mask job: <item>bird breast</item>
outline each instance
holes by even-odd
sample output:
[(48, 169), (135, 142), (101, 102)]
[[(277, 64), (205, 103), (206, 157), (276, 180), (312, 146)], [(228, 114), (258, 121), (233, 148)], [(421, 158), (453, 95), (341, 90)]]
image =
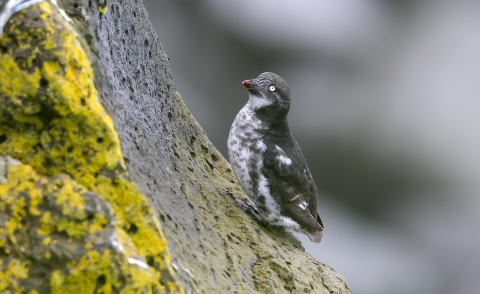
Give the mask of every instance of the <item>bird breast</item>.
[(248, 103), (237, 115), (231, 128), (228, 140), (228, 150), (230, 162), (234, 173), (243, 189), (250, 195), (253, 188), (252, 180), (249, 172), (253, 169), (257, 170), (261, 168), (262, 161), (261, 154), (265, 151), (266, 147), (256, 130), (262, 129), (262, 124), (255, 116), (251, 108)]

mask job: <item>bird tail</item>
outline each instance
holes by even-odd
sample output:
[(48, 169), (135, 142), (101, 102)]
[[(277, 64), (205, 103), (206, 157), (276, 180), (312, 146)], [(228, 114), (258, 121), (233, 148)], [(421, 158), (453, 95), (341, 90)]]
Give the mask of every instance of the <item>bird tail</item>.
[(323, 236), (323, 232), (321, 231), (309, 231), (305, 230), (305, 234), (309, 237), (312, 242), (319, 243), (321, 240)]

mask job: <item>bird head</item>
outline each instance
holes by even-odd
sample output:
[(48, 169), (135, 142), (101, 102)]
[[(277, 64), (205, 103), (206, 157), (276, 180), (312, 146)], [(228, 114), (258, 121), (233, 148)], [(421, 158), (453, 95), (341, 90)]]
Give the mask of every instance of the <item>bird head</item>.
[(290, 92), (287, 83), (279, 76), (270, 72), (261, 73), (257, 78), (243, 81), (243, 85), (249, 90), (249, 103), (254, 110), (265, 111), (272, 112), (276, 114), (282, 114), (286, 115), (288, 113), (290, 106)]

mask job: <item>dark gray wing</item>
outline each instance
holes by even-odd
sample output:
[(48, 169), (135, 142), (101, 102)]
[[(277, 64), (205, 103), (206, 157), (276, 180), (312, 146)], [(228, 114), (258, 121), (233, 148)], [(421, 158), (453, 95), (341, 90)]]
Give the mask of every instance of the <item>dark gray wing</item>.
[(276, 196), (279, 201), (283, 201), (281, 214), (290, 217), (297, 222), (308, 231), (323, 231), (323, 225), (317, 210), (316, 187), (310, 173), (300, 149), (294, 138), (290, 134), (290, 138), (285, 138), (281, 141), (276, 140), (276, 142), (264, 137), (264, 143), (267, 147), (263, 155), (264, 159), (262, 173), (267, 179), (271, 194)]

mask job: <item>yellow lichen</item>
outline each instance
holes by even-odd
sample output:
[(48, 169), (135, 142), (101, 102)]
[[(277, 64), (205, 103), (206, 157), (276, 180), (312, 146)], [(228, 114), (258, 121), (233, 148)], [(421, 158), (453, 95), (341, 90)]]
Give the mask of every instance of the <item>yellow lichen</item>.
[[(26, 279), (28, 276), (28, 267), (29, 261), (21, 261), (16, 259), (12, 259), (9, 263), (4, 271), (0, 271), (0, 292), (4, 293), (8, 291), (8, 289), (12, 290), (16, 293), (20, 293), (21, 289), (18, 284), (18, 280), (22, 279)], [(0, 266), (4, 266), (1, 260), (0, 261)]]
[(108, 222), (107, 218), (104, 215), (98, 214), (96, 215), (95, 216), (95, 221), (89, 226), (88, 231), (91, 234), (93, 234), (101, 230)]
[[(7, 54), (2, 54), (0, 61), (0, 79), (3, 83), (0, 83), (0, 94), (13, 98), (8, 102), (12, 103), (12, 107), (23, 107), (23, 101), (16, 97), (35, 97), (39, 88), (40, 74), (39, 70), (37, 69), (32, 73), (28, 73), (20, 70), (13, 57)], [(31, 110), (27, 108), (26, 111)]]
[[(45, 62), (31, 74), (20, 69), (10, 54), (1, 54), (0, 61), (2, 68), (9, 68), (8, 72), (4, 71), (6, 85), (0, 88), (5, 105), (12, 104), (16, 108), (13, 112), (6, 108), (13, 115), (18, 127), (6, 129), (4, 125), (0, 131), (8, 134), (7, 139), (10, 144), (2, 144), (3, 152), (30, 164), (43, 173), (47, 173), (46, 166), (47, 160), (52, 162), (48, 174), (68, 172), (82, 184), (89, 186), (95, 180), (91, 177), (105, 167), (112, 169), (119, 165), (124, 169), (118, 137), (115, 132), (112, 120), (105, 112), (99, 101), (97, 92), (93, 82), (93, 72), (88, 59), (72, 28), (65, 22), (60, 30), (55, 30), (61, 18), (56, 18), (49, 4), (43, 2), (41, 6), (41, 17), (46, 23), (45, 28), (34, 29), (30, 34), (36, 35), (43, 41), (38, 45), (45, 50), (51, 49), (54, 58)], [(57, 115), (50, 122), (52, 126), (48, 130), (38, 131), (43, 129), (43, 122), (36, 116), (31, 115), (40, 112), (41, 100), (50, 106)], [(36, 96), (42, 82), (46, 88), (46, 95), (41, 97)], [(40, 143), (43, 148), (36, 152), (28, 152)], [(24, 32), (16, 38), (28, 40), (28, 35)], [(33, 158), (32, 153), (44, 153)], [(25, 134), (26, 129), (36, 130)], [(22, 108), (23, 104), (32, 106)], [(56, 46), (48, 45), (53, 42)]]
[(112, 207), (117, 213), (119, 225), (124, 225), (123, 229), (128, 230), (133, 223), (139, 230), (131, 237), (141, 255), (155, 256), (165, 251), (167, 245), (162, 231), (158, 222), (154, 222), (155, 216), (150, 206), (145, 200), (144, 196), (140, 193), (136, 185), (131, 182), (119, 177), (114, 180), (101, 175), (97, 179), (97, 186), (92, 190), (102, 195), (108, 201), (112, 204)]
[(72, 220), (61, 219), (56, 222), (56, 230), (58, 230), (58, 232), (63, 232), (67, 233), (67, 235), (73, 238), (79, 238), (79, 239), (85, 235), (88, 231), (88, 224), (84, 223), (85, 222), (80, 223), (80, 224)]
[(40, 220), (41, 227), (38, 229), (38, 233), (43, 235), (47, 235), (55, 231), (55, 222), (52, 217), (50, 212), (48, 211), (44, 213)]
[[(151, 282), (152, 277), (158, 282), (162, 271), (167, 270), (170, 276), (174, 276), (166, 241), (158, 221), (150, 206), (135, 184), (125, 178), (125, 167), (118, 137), (112, 120), (101, 106), (95, 85), (93, 70), (75, 31), (47, 1), (14, 15), (9, 22), (9, 34), (5, 34), (0, 43), (5, 48), (0, 55), (0, 133), (4, 141), (0, 146), (0, 155), (8, 155), (30, 165), (10, 169), (8, 185), (0, 185), (0, 197), (16, 197), (14, 203), (7, 200), (0, 204), (0, 211), (4, 211), (6, 204), (13, 209), (13, 216), (5, 226), (0, 228), (0, 247), (5, 247), (8, 242), (16, 243), (15, 232), (22, 228), (22, 217), (38, 217), (38, 232), (46, 248), (41, 254), (47, 259), (52, 258), (52, 251), (47, 248), (56, 244), (56, 240), (51, 238), (52, 234), (64, 233), (72, 240), (78, 240), (102, 230), (109, 221), (104, 215), (98, 214), (88, 222), (84, 221), (86, 204), (83, 194), (89, 190), (109, 201), (115, 216), (115, 228), (121, 246), (126, 249), (124, 253), (133, 258), (140, 255), (151, 260), (149, 270), (142, 269), (135, 265), (123, 264), (122, 269), (131, 271), (133, 285), (124, 286), (133, 293), (139, 289), (147, 292), (163, 287)], [(118, 269), (99, 267), (98, 260), (109, 260), (103, 253), (91, 250), (95, 244), (88, 240), (83, 247), (90, 255), (80, 263), (72, 263), (68, 272), (56, 271), (51, 274), (50, 285), (56, 291), (64, 292), (84, 290), (90, 292), (102, 268), (107, 279)], [(46, 193), (54, 196), (60, 212), (41, 211), (45, 201)], [(46, 176), (69, 174), (77, 183), (57, 179), (57, 183), (48, 183), (36, 173)], [(184, 292), (173, 279), (168, 286), (169, 292)], [(39, 19), (35, 25), (28, 23), (29, 12)], [(28, 52), (30, 56), (14, 59), (18, 52)], [(100, 290), (107, 293), (112, 289), (107, 282)], [(78, 266), (83, 266), (84, 262), (92, 264), (82, 270), (74, 269)], [(107, 5), (100, 10), (106, 14)], [(78, 190), (78, 184), (83, 185), (83, 190)], [(39, 190), (34, 183), (43, 187)], [(23, 190), (27, 195), (20, 197)]]
[(50, 280), (50, 286), (52, 290), (51, 292), (52, 294), (56, 293), (60, 293), (61, 294), (61, 292), (57, 290), (55, 293), (54, 289), (58, 289), (64, 284), (65, 278), (63, 274), (59, 271), (57, 270), (52, 273)]
[(99, 10), (102, 15), (105, 15), (107, 13), (108, 9), (108, 0), (104, 0), (104, 2), (99, 5)]
[[(8, 224), (14, 224), (12, 231), (4, 234), (8, 238), (0, 246), (7, 253), (16, 250), (24, 251), (27, 256), (35, 256), (35, 260), (42, 264), (41, 259), (51, 260), (53, 252), (57, 258), (65, 252), (81, 257), (71, 259), (66, 263), (56, 263), (51, 265), (54, 269), (50, 281), (50, 286), (53, 293), (91, 293), (97, 286), (99, 279), (103, 280), (101, 288), (104, 293), (109, 293), (115, 289), (123, 289), (128, 293), (152, 293), (157, 289), (161, 289), (159, 272), (160, 266), (152, 268), (145, 265), (139, 267), (138, 262), (143, 262), (134, 243), (123, 230), (119, 230), (121, 237), (115, 238), (112, 234), (112, 220), (108, 219), (110, 212), (108, 208), (101, 205), (99, 197), (87, 190), (65, 175), (47, 178), (37, 175), (29, 165), (11, 166), (7, 174), (8, 181), (0, 186), (1, 190), (5, 192), (2, 197), (5, 202), (5, 210), (9, 211), (0, 222), (4, 221)], [(20, 264), (13, 259), (0, 259), (5, 264), (0, 266), (3, 270), (4, 279), (28, 279), (28, 263)], [(28, 212), (25, 203), (32, 201), (30, 195), (42, 198), (38, 201), (43, 204), (38, 207), (39, 214), (28, 214), (31, 228), (23, 228), (20, 224)], [(70, 199), (76, 199), (76, 203), (81, 203), (83, 214), (63, 210), (66, 204), (71, 205)], [(35, 245), (35, 252), (30, 251), (31, 247), (24, 244), (31, 239), (41, 241)], [(100, 241), (92, 236), (91, 228), (95, 228), (95, 233), (103, 230)], [(17, 284), (10, 283), (5, 286), (10, 290), (15, 289)], [(83, 243), (74, 242), (76, 240), (97, 240)], [(93, 217), (86, 215), (85, 210), (95, 213)], [(16, 270), (16, 276), (12, 276), (8, 269)], [(17, 236), (16, 244), (11, 240)], [(110, 249), (101, 249), (108, 245)], [(63, 244), (59, 248), (56, 244)], [(102, 245), (96, 246), (99, 241)], [(20, 268), (21, 264), (25, 269)], [(37, 230), (32, 229), (36, 226)]]
[(40, 211), (37, 206), (43, 203), (43, 196), (40, 191), (36, 190), (29, 190), (30, 196), (30, 202), (27, 208), (28, 208), (28, 213), (34, 216), (36, 216), (40, 215)]

